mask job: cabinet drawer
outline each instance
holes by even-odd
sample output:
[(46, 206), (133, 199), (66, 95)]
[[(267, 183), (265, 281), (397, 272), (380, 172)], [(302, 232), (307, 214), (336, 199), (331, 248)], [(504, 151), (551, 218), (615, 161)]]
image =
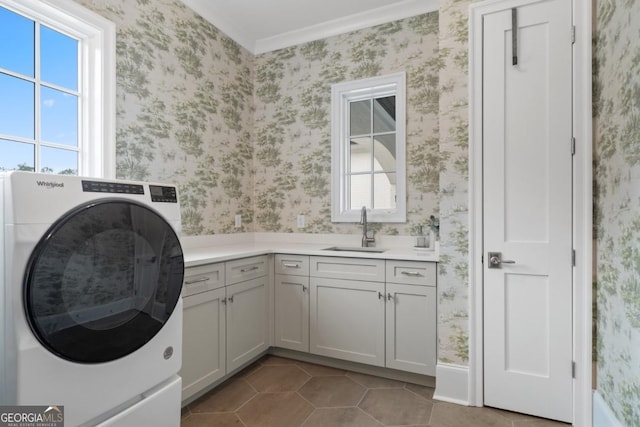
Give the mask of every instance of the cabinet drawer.
[(391, 283), (407, 284), (429, 286), (436, 286), (436, 263), (429, 262), (386, 260), (386, 282)]
[(385, 261), (377, 259), (355, 258), (323, 257), (310, 257), (310, 276), (341, 279), (370, 281), (385, 282)]
[(267, 275), (268, 271), (268, 256), (260, 256), (256, 257), (247, 258), (226, 262), (226, 280), (228, 285)]
[(276, 254), (275, 257), (275, 273), (278, 274), (305, 276), (309, 276), (309, 257), (300, 255)]
[(185, 297), (225, 286), (225, 269), (223, 263), (218, 263), (216, 264), (210, 264), (194, 267), (190, 267), (185, 270), (184, 286), (182, 295)]

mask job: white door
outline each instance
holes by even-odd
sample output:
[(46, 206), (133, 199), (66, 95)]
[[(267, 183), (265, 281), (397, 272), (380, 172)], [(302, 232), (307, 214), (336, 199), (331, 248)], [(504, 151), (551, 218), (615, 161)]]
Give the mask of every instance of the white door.
[[(517, 53), (512, 50), (512, 9), (485, 15), (483, 23), (483, 85), (484, 307), (484, 405), (565, 421), (572, 421), (572, 161), (571, 147), (572, 127), (572, 79), (571, 2), (566, 0), (550, 0), (524, 3), (516, 9), (517, 27)], [(503, 262), (492, 266), (490, 252), (501, 252)], [(514, 52), (517, 57), (517, 65), (513, 65)]]

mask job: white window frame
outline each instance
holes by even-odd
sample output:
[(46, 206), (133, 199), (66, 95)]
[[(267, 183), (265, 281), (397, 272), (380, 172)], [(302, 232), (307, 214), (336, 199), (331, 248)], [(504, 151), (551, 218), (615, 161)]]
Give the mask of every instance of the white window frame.
[(361, 209), (350, 209), (350, 190), (346, 176), (349, 171), (349, 127), (350, 121), (349, 102), (384, 96), (396, 96), (396, 209), (367, 209), (368, 218), (371, 222), (402, 223), (406, 222), (406, 108), (406, 72), (401, 72), (382, 76), (345, 82), (332, 85), (332, 159), (331, 202), (332, 222), (359, 222), (361, 217)]
[(81, 41), (78, 58), (80, 79), (78, 91), (82, 94), (79, 100), (78, 141), (79, 156), (78, 161), (78, 173), (83, 176), (109, 178), (115, 178), (115, 89), (116, 85), (115, 58), (115, 36), (116, 32), (114, 23), (71, 0), (0, 0), (0, 6), (38, 21)]

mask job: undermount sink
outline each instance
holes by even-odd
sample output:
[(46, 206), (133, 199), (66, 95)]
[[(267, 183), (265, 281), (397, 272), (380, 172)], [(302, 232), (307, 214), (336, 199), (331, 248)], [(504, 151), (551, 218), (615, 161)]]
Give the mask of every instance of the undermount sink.
[(385, 252), (385, 249), (378, 248), (372, 247), (346, 247), (337, 246), (333, 247), (329, 247), (322, 250), (331, 251), (357, 252), (376, 253), (381, 253)]

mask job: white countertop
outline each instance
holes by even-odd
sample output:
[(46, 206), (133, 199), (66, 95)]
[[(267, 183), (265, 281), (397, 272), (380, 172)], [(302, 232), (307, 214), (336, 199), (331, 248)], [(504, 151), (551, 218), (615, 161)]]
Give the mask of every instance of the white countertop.
[(236, 235), (220, 235), (189, 237), (183, 237), (182, 242), (186, 268), (194, 266), (266, 254), (281, 253), (317, 256), (332, 256), (377, 259), (385, 259), (439, 262), (438, 245), (433, 250), (417, 249), (412, 246), (413, 240), (410, 236), (381, 236), (376, 247), (385, 251), (380, 253), (324, 250), (335, 246), (360, 247), (360, 236), (354, 235), (320, 235), (285, 233), (245, 233)]

